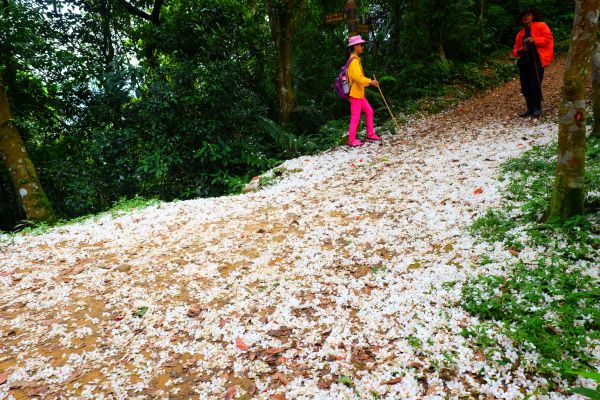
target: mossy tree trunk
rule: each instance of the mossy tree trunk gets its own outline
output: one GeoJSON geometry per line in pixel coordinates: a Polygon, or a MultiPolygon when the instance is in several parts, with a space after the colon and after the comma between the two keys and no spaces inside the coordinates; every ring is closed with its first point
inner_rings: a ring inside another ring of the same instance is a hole
{"type": "Polygon", "coordinates": [[[597,37],[595,51],[592,60],[592,90],[593,112],[593,122],[592,135],[600,138],[600,41],[597,37]]]}
{"type": "Polygon", "coordinates": [[[27,219],[34,222],[54,223],[56,218],[51,205],[40,183],[33,165],[26,150],[18,129],[13,122],[11,109],[4,88],[2,77],[0,74],[0,154],[9,172],[10,176],[15,192],[20,199],[27,219]]]}
{"type": "Polygon", "coordinates": [[[558,151],[556,172],[550,206],[547,215],[548,219],[556,219],[565,220],[576,215],[582,215],[584,211],[585,150],[586,145],[585,96],[586,83],[590,73],[592,55],[594,50],[598,18],[600,10],[600,0],[577,0],[571,42],[565,66],[564,79],[562,91],[562,98],[559,110],[559,122],[558,151]]]}

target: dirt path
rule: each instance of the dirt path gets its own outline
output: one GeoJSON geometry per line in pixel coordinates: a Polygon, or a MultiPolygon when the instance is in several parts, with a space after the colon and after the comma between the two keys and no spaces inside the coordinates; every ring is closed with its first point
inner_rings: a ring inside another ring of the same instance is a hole
{"type": "MultiPolygon", "coordinates": [[[[22,399],[43,394],[47,398],[150,398],[372,399],[374,391],[382,398],[464,397],[469,398],[517,398],[543,388],[545,383],[514,362],[501,366],[485,357],[459,333],[475,320],[458,306],[462,284],[471,275],[482,271],[476,261],[484,252],[499,260],[512,257],[507,250],[478,245],[464,231],[472,220],[500,201],[500,184],[495,179],[499,164],[537,143],[546,143],[556,135],[555,114],[561,70],[559,65],[547,70],[545,91],[547,116],[540,121],[515,119],[522,107],[517,81],[463,103],[449,112],[411,123],[401,135],[385,138],[385,143],[352,150],[341,148],[313,157],[303,157],[286,162],[282,179],[258,192],[237,196],[162,204],[115,218],[108,217],[58,229],[41,236],[22,236],[0,248],[0,397],[22,399]]],[[[511,359],[512,346],[506,343],[506,356],[511,359]]]]}

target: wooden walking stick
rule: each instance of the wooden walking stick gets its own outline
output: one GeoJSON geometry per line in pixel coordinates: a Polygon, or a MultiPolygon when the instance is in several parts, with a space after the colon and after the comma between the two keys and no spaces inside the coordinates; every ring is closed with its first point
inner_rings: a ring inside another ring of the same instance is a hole
{"type": "MultiPolygon", "coordinates": [[[[398,132],[400,131],[400,127],[388,104],[379,85],[377,86],[380,94],[386,106],[395,125],[398,132]]],[[[377,80],[374,73],[373,78],[375,80],[377,80]]]]}

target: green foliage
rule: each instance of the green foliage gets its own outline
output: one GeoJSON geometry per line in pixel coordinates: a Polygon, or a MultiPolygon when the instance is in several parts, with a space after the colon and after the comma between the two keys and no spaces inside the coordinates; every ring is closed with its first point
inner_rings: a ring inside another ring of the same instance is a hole
{"type": "MultiPolygon", "coordinates": [[[[485,241],[502,243],[508,248],[518,250],[526,246],[537,250],[540,255],[532,265],[520,261],[506,267],[506,277],[485,274],[473,278],[463,288],[462,307],[486,321],[464,331],[465,336],[473,338],[475,343],[490,354],[499,349],[498,343],[490,339],[489,330],[495,330],[495,321],[502,325],[501,333],[512,339],[521,354],[532,349],[541,356],[533,363],[520,359],[521,364],[553,379],[557,374],[591,365],[594,357],[585,349],[600,341],[600,282],[591,271],[600,257],[600,238],[598,234],[596,193],[600,190],[598,171],[600,164],[600,140],[590,137],[587,152],[587,191],[586,204],[591,214],[573,218],[563,223],[556,221],[540,222],[548,205],[555,164],[556,145],[537,146],[503,165],[501,175],[507,182],[505,196],[506,202],[503,209],[490,210],[473,224],[471,231],[485,241]]],[[[481,265],[488,264],[490,260],[482,258],[481,265]]]]}
{"type": "Polygon", "coordinates": [[[500,241],[505,240],[508,232],[515,228],[516,224],[516,221],[508,216],[504,213],[498,210],[489,209],[485,216],[478,218],[470,227],[472,233],[476,233],[484,239],[490,242],[500,241]]]}
{"type": "Polygon", "coordinates": [[[600,300],[600,287],[597,280],[586,274],[589,264],[578,266],[569,266],[558,260],[547,261],[541,258],[535,266],[527,265],[521,262],[512,267],[508,278],[484,275],[478,277],[465,286],[463,293],[462,304],[466,310],[487,320],[501,321],[504,326],[504,333],[525,349],[533,349],[539,353],[538,367],[540,372],[549,373],[571,369],[586,365],[593,359],[588,353],[582,350],[586,345],[588,340],[600,340],[600,311],[598,307],[600,300]]]}
{"type": "Polygon", "coordinates": [[[600,209],[600,138],[590,137],[587,144],[586,155],[586,172],[587,192],[585,203],[589,214],[585,217],[575,217],[563,223],[555,221],[540,222],[549,205],[555,167],[556,143],[546,146],[535,146],[519,157],[508,161],[502,165],[500,179],[508,181],[504,195],[508,203],[505,209],[489,210],[484,216],[477,219],[471,227],[471,231],[489,242],[502,241],[508,246],[521,246],[516,241],[515,228],[523,229],[527,234],[527,245],[552,247],[556,253],[574,260],[589,258],[594,246],[600,243],[597,237],[590,235],[591,224],[600,209]]]}
{"type": "Polygon", "coordinates": [[[134,198],[128,199],[124,197],[115,202],[108,212],[112,215],[115,216],[132,210],[145,208],[151,206],[155,206],[160,204],[160,201],[157,199],[146,199],[140,196],[135,196],[134,198]]]}
{"type": "Polygon", "coordinates": [[[600,373],[591,371],[570,371],[567,373],[574,375],[578,375],[585,378],[589,379],[593,379],[597,384],[596,390],[590,388],[582,387],[569,388],[569,392],[575,393],[581,395],[590,399],[596,400],[600,399],[600,373]]]}

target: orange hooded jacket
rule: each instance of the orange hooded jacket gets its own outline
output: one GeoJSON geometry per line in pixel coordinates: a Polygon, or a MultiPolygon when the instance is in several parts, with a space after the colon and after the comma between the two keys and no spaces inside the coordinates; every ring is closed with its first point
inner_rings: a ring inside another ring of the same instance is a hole
{"type": "MultiPolygon", "coordinates": [[[[554,41],[552,33],[546,23],[542,22],[532,22],[531,27],[531,35],[534,39],[534,44],[537,49],[543,67],[545,67],[553,61],[554,55],[554,41]]],[[[513,51],[513,56],[519,58],[520,56],[517,51],[521,48],[525,31],[523,27],[517,34],[513,51]]]]}

